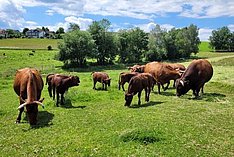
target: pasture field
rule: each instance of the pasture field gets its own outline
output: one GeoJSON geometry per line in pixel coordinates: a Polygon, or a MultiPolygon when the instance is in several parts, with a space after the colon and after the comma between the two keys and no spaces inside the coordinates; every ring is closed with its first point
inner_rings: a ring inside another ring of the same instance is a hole
{"type": "MultiPolygon", "coordinates": [[[[69,70],[61,69],[62,63],[53,59],[56,51],[36,50],[33,56],[29,55],[30,50],[2,50],[0,52],[0,99],[0,156],[6,157],[25,156],[103,156],[135,156],[139,157],[146,156],[217,156],[229,157],[234,156],[234,57],[234,53],[220,53],[202,52],[201,56],[197,55],[199,57],[204,57],[210,60],[214,69],[214,75],[211,81],[207,83],[204,89],[205,93],[200,99],[193,99],[191,91],[187,94],[179,98],[175,97],[175,89],[171,88],[159,95],[156,90],[150,94],[150,102],[146,103],[144,100],[144,91],[142,94],[142,103],[139,107],[137,104],[137,96],[134,96],[130,109],[124,106],[124,92],[118,90],[117,86],[119,73],[123,71],[127,71],[126,67],[122,65],[99,67],[91,67],[84,69],[77,68],[69,70]],[[34,67],[39,69],[45,82],[45,76],[49,73],[59,73],[75,75],[79,76],[81,81],[80,86],[74,87],[69,89],[65,96],[65,106],[56,107],[54,101],[49,97],[46,84],[41,95],[44,99],[45,109],[39,108],[38,122],[38,126],[31,128],[28,123],[24,113],[21,124],[14,123],[18,114],[17,108],[19,101],[12,87],[15,71],[15,70],[25,67],[34,67]],[[93,90],[92,87],[91,71],[106,71],[112,79],[111,87],[106,91],[101,91],[101,85],[97,83],[98,90],[93,90]]],[[[191,61],[182,62],[187,66],[191,61]]],[[[125,86],[127,90],[127,83],[125,86]]]]}
{"type": "Polygon", "coordinates": [[[30,39],[26,38],[21,38],[17,39],[1,39],[0,42],[0,49],[34,49],[47,49],[47,48],[49,45],[52,46],[53,49],[57,49],[58,41],[60,40],[54,39],[39,39],[35,38],[30,39]]]}

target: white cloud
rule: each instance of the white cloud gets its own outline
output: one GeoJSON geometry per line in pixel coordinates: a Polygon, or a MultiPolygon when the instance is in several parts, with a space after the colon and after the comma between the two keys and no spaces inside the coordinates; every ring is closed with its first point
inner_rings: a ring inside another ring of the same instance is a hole
{"type": "MultiPolygon", "coordinates": [[[[153,22],[151,22],[147,24],[135,25],[140,28],[146,32],[150,32],[157,24],[153,22]]],[[[159,26],[163,29],[166,29],[168,31],[172,29],[173,27],[174,29],[174,26],[169,24],[162,24],[159,26]]]]}
{"type": "Polygon", "coordinates": [[[92,19],[84,18],[79,18],[81,17],[78,18],[74,16],[70,16],[65,18],[66,23],[70,24],[68,23],[74,23],[79,25],[81,30],[86,30],[91,23],[92,25],[93,20],[92,19]]]}
{"type": "Polygon", "coordinates": [[[198,35],[201,41],[208,41],[208,40],[212,33],[213,29],[205,28],[200,28],[199,31],[199,35],[198,35]]]}
{"type": "Polygon", "coordinates": [[[234,32],[234,24],[231,24],[227,26],[229,28],[231,32],[234,32]]]}

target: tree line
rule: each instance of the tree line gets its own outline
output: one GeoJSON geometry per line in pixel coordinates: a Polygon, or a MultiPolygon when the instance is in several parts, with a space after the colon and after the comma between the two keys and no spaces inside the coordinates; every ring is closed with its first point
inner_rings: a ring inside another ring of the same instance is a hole
{"type": "Polygon", "coordinates": [[[120,63],[137,63],[149,61],[174,60],[174,59],[187,58],[193,53],[195,54],[199,52],[198,46],[200,42],[198,35],[198,30],[197,26],[192,24],[187,27],[178,29],[174,28],[169,31],[166,30],[157,25],[148,33],[145,32],[138,27],[129,29],[120,30],[117,32],[113,32],[109,31],[111,24],[107,19],[103,19],[99,21],[94,21],[89,27],[87,31],[82,31],[78,29],[73,30],[67,33],[63,36],[63,40],[58,44],[59,51],[58,58],[66,64],[71,64],[75,66],[82,66],[86,65],[88,59],[95,59],[98,65],[103,65],[112,64],[116,61],[120,63]]]}
{"type": "Polygon", "coordinates": [[[218,30],[214,30],[213,29],[212,34],[209,38],[210,43],[209,43],[211,48],[212,48],[216,51],[226,51],[233,52],[234,50],[234,32],[231,32],[229,28],[226,26],[225,26],[221,28],[216,29],[218,30]]]}

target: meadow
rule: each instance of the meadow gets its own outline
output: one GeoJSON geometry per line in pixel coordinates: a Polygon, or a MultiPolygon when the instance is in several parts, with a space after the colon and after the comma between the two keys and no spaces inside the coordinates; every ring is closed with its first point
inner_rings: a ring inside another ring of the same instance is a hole
{"type": "MultiPolygon", "coordinates": [[[[0,140],[0,156],[6,157],[25,156],[127,156],[219,156],[228,157],[234,156],[234,88],[234,53],[216,53],[208,51],[203,47],[195,57],[208,59],[212,63],[214,70],[214,74],[212,80],[205,85],[204,91],[204,95],[198,99],[194,99],[191,91],[179,98],[175,96],[175,89],[171,87],[160,95],[155,91],[150,94],[150,102],[146,103],[144,100],[144,92],[142,93],[142,105],[137,105],[137,96],[133,97],[133,102],[129,108],[124,106],[124,92],[118,89],[118,76],[121,71],[128,71],[126,66],[122,65],[68,69],[62,69],[63,63],[54,59],[54,56],[58,50],[50,51],[40,49],[36,49],[34,55],[28,55],[32,50],[24,48],[15,50],[13,49],[0,49],[0,140]],[[18,114],[17,108],[19,101],[17,96],[12,88],[14,76],[16,70],[25,67],[34,67],[40,70],[44,81],[47,74],[52,73],[60,73],[80,76],[81,85],[69,89],[65,96],[65,105],[56,108],[55,102],[49,97],[46,84],[41,95],[44,99],[45,109],[39,108],[38,125],[31,128],[24,113],[21,125],[14,123],[18,114]],[[91,71],[104,71],[108,73],[112,79],[111,85],[106,92],[101,89],[101,84],[97,84],[98,90],[92,90],[93,85],[91,75],[91,71]],[[1,55],[5,52],[5,56],[1,55]]],[[[192,60],[180,61],[187,66],[192,60]]],[[[12,47],[11,44],[6,47],[12,47]]]]}

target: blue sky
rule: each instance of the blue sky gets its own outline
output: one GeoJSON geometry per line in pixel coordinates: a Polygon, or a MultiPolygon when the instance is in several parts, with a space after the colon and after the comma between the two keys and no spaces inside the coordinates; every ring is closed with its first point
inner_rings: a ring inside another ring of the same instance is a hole
{"type": "Polygon", "coordinates": [[[144,0],[146,1],[138,0],[0,0],[0,29],[4,29],[8,28],[22,30],[26,27],[32,29],[43,26],[55,31],[60,27],[67,29],[69,27],[69,23],[76,23],[80,26],[82,30],[86,30],[91,23],[105,18],[111,22],[111,30],[116,31],[127,28],[139,27],[145,31],[148,32],[157,24],[166,29],[169,30],[174,27],[179,28],[185,27],[194,24],[198,26],[199,30],[199,36],[202,41],[207,40],[211,34],[212,30],[227,26],[232,31],[234,31],[234,0],[144,0]]]}

